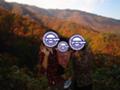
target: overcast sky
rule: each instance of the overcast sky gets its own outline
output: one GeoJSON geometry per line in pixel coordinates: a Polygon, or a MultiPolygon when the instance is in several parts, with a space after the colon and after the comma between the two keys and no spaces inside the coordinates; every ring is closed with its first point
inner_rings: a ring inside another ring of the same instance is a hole
{"type": "Polygon", "coordinates": [[[17,2],[25,4],[34,5],[42,8],[53,9],[75,9],[89,12],[97,14],[104,16],[110,17],[118,19],[120,19],[120,0],[7,0],[5,1],[12,2],[17,2]]]}

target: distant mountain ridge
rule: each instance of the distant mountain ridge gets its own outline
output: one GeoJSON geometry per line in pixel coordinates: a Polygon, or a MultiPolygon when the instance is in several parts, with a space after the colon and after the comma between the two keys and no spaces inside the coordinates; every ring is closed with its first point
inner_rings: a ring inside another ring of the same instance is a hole
{"type": "Polygon", "coordinates": [[[55,29],[59,31],[64,30],[62,29],[66,30],[67,29],[69,31],[74,30],[78,32],[79,32],[80,29],[83,28],[87,30],[89,29],[93,31],[94,32],[107,32],[120,33],[120,20],[117,20],[100,16],[93,14],[92,14],[77,10],[67,10],[51,9],[44,9],[33,6],[26,5],[15,3],[8,3],[3,0],[1,0],[0,5],[1,6],[7,9],[12,11],[14,13],[21,14],[19,15],[27,16],[38,22],[42,23],[43,24],[47,27],[55,29]]]}
{"type": "Polygon", "coordinates": [[[33,6],[26,5],[14,3],[9,3],[2,1],[0,3],[0,29],[1,43],[4,43],[3,46],[7,45],[6,46],[6,47],[10,46],[11,43],[12,45],[12,41],[17,41],[17,38],[12,37],[12,35],[9,39],[9,32],[17,36],[18,37],[19,36],[25,38],[31,38],[32,40],[32,44],[34,44],[36,40],[38,42],[36,43],[41,43],[42,39],[43,36],[47,29],[53,29],[57,31],[61,36],[69,38],[74,34],[78,34],[82,35],[85,39],[87,43],[91,48],[92,52],[95,54],[105,54],[115,56],[120,56],[120,21],[118,20],[113,19],[99,16],[76,10],[62,10],[44,9],[33,6]]]}

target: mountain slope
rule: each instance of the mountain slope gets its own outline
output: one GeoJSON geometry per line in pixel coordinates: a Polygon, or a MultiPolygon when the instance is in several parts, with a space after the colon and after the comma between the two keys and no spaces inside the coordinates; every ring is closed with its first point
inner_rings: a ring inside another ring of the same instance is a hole
{"type": "Polygon", "coordinates": [[[120,33],[120,20],[117,20],[100,16],[88,13],[82,11],[74,10],[61,10],[55,9],[57,10],[49,9],[44,9],[33,6],[25,5],[14,3],[8,3],[3,1],[5,0],[2,0],[2,4],[0,1],[0,6],[1,6],[12,11],[14,13],[20,14],[21,15],[28,16],[34,20],[43,24],[47,27],[52,28],[56,30],[61,32],[65,30],[66,29],[71,32],[74,32],[70,34],[72,34],[76,32],[77,33],[81,32],[81,28],[82,30],[84,27],[84,31],[90,32],[88,31],[91,30],[91,32],[105,32],[120,33]]]}
{"type": "MultiPolygon", "coordinates": [[[[4,13],[7,11],[0,9],[0,30],[1,35],[0,36],[3,36],[3,38],[1,38],[0,39],[4,39],[4,37],[8,36],[10,35],[4,35],[4,33],[11,31],[16,35],[21,36],[30,37],[34,38],[38,40],[38,42],[40,41],[46,29],[50,28],[55,30],[61,35],[65,37],[69,37],[74,34],[79,34],[83,36],[90,46],[94,54],[105,54],[115,56],[120,56],[120,27],[120,21],[95,15],[79,11],[73,10],[49,10],[38,8],[34,6],[31,6],[14,3],[7,3],[3,1],[0,3],[0,4],[4,9],[8,9],[10,11],[8,12],[7,10],[8,16],[7,15],[6,17],[4,13]],[[9,18],[12,19],[12,24],[9,21],[8,23],[9,18]],[[5,21],[4,18],[4,16],[5,17],[5,21]],[[6,24],[9,23],[11,24],[6,24]],[[9,14],[10,12],[10,16],[9,14]],[[9,25],[9,29],[8,27],[9,25]]],[[[11,43],[12,39],[7,39],[11,42],[6,42],[6,40],[2,40],[7,44],[11,43]]]]}

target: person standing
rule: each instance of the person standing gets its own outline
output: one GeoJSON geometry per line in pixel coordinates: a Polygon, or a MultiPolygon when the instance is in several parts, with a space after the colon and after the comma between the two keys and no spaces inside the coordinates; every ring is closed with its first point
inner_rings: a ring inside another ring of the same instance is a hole
{"type": "Polygon", "coordinates": [[[72,75],[73,71],[72,73],[71,62],[70,58],[71,56],[71,50],[69,50],[65,52],[61,52],[58,50],[57,49],[57,54],[59,63],[63,68],[64,66],[64,72],[63,77],[65,81],[64,82],[64,90],[69,90],[71,87],[71,85],[72,81],[71,83],[72,79],[72,75]]]}
{"type": "Polygon", "coordinates": [[[92,90],[92,82],[93,84],[92,77],[92,67],[93,55],[89,47],[87,46],[85,46],[82,50],[78,51],[74,51],[72,55],[72,58],[73,72],[74,70],[73,74],[74,72],[73,77],[73,85],[74,83],[73,87],[73,90],[92,90]]]}
{"type": "Polygon", "coordinates": [[[50,48],[43,46],[42,46],[40,50],[40,57],[41,71],[40,72],[46,76],[48,80],[49,90],[63,90],[64,78],[62,76],[64,72],[64,69],[58,62],[56,49],[54,48],[50,48]]]}

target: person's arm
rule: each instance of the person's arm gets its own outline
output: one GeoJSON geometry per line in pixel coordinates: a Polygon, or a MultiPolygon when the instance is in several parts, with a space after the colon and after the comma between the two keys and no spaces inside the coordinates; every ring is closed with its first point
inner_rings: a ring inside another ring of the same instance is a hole
{"type": "Polygon", "coordinates": [[[42,66],[44,69],[47,69],[48,65],[48,60],[49,54],[50,52],[45,48],[44,48],[41,50],[44,54],[45,55],[43,59],[42,66]]]}
{"type": "Polygon", "coordinates": [[[47,69],[48,65],[48,55],[45,55],[42,63],[42,67],[45,69],[47,69]]]}
{"type": "Polygon", "coordinates": [[[43,74],[45,74],[48,66],[48,63],[49,51],[48,52],[44,46],[42,49],[41,47],[40,58],[40,72],[43,74]]]}

